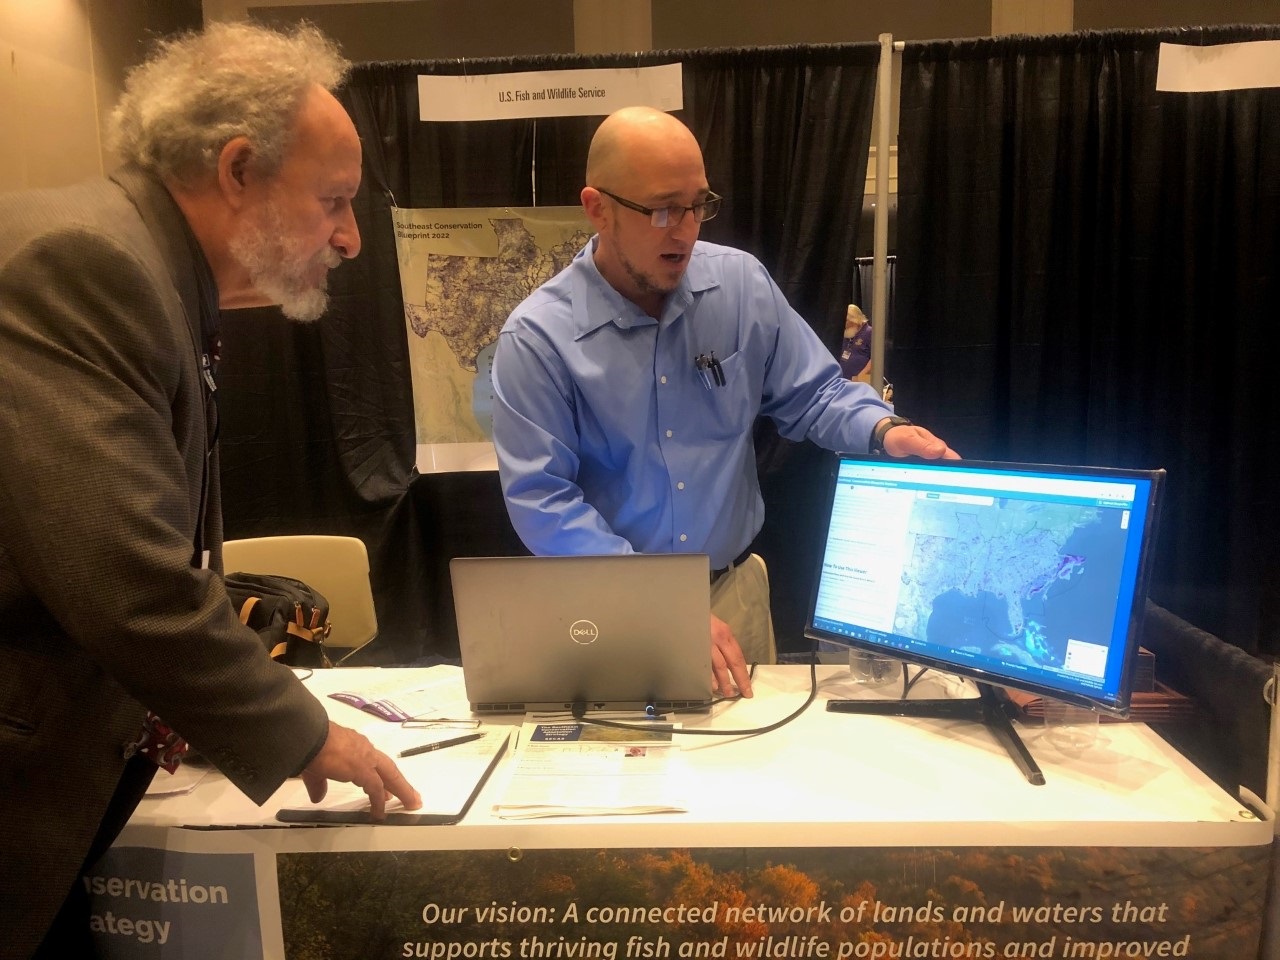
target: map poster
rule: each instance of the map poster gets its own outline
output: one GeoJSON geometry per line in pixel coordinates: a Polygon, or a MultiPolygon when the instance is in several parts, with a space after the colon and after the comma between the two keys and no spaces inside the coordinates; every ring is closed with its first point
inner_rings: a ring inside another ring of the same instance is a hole
{"type": "Polygon", "coordinates": [[[483,442],[492,438],[490,369],[498,335],[510,312],[539,286],[566,266],[593,234],[581,207],[507,208],[392,209],[405,314],[418,444],[483,442]]]}

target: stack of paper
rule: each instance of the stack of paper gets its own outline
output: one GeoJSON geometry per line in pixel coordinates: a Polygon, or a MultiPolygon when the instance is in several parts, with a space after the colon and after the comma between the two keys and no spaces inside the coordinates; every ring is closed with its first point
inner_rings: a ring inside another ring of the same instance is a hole
{"type": "Polygon", "coordinates": [[[433,675],[431,680],[425,682],[417,671],[392,669],[372,670],[355,674],[362,679],[359,690],[348,690],[330,693],[330,697],[385,720],[397,722],[415,718],[428,718],[438,715],[442,707],[452,696],[456,678],[453,672],[433,675]]]}
{"type": "MultiPolygon", "coordinates": [[[[1154,692],[1136,692],[1132,693],[1128,721],[1153,723],[1166,722],[1191,722],[1198,718],[1197,706],[1192,699],[1157,681],[1154,692]]],[[[1044,699],[1022,691],[1007,690],[1009,697],[1024,718],[1035,720],[1043,720],[1045,713],[1044,699]]],[[[1103,722],[1113,722],[1122,719],[1103,714],[1098,718],[1103,722]]]]}
{"type": "Polygon", "coordinates": [[[494,815],[507,819],[683,812],[688,808],[677,790],[688,779],[680,774],[679,751],[672,734],[678,725],[632,717],[626,729],[563,718],[529,715],[522,726],[511,775],[502,799],[493,806],[494,815]]]}
{"type": "Polygon", "coordinates": [[[163,770],[157,771],[146,791],[146,797],[158,797],[180,795],[190,793],[205,777],[211,769],[204,761],[185,760],[170,774],[163,770]]]}

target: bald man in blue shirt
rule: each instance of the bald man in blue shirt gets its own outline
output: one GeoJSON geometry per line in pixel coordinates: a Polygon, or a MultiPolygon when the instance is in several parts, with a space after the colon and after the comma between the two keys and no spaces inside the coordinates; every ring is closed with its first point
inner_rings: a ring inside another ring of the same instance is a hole
{"type": "Polygon", "coordinates": [[[747,661],[772,662],[776,657],[764,563],[748,551],[764,520],[751,430],[757,414],[770,416],[783,436],[835,450],[878,449],[893,456],[958,457],[943,440],[895,415],[869,385],[845,380],[835,359],[787,301],[759,261],[742,251],[697,240],[702,222],[716,215],[721,199],[710,190],[697,140],[678,119],[655,109],[630,106],[605,118],[591,142],[581,203],[596,232],[569,266],[516,307],[501,332],[494,362],[494,437],[507,508],[517,533],[534,553],[546,555],[691,552],[710,556],[712,666],[718,692],[752,694],[747,661]]]}

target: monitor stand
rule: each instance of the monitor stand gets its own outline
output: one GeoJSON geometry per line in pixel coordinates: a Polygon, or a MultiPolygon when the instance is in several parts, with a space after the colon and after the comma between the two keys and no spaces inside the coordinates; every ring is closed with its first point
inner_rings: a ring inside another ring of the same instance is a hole
{"type": "Polygon", "coordinates": [[[948,720],[966,720],[981,723],[989,729],[995,738],[1005,749],[1030,784],[1042,786],[1045,782],[1043,774],[1013,725],[1006,710],[1006,701],[990,684],[978,682],[979,697],[962,699],[876,700],[828,700],[827,710],[833,712],[885,716],[915,717],[948,720]]]}

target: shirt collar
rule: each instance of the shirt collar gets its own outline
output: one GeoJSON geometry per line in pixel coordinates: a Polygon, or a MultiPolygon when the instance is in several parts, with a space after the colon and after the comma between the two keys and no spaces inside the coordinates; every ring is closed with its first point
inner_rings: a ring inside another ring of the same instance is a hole
{"type": "MultiPolygon", "coordinates": [[[[594,260],[594,253],[599,240],[598,235],[591,238],[575,257],[577,272],[573,279],[572,299],[575,339],[581,339],[607,323],[612,323],[625,330],[658,322],[612,287],[599,272],[594,260]]],[[[718,286],[719,282],[712,274],[704,257],[698,255],[703,244],[696,242],[689,266],[676,289],[668,297],[664,307],[664,319],[680,314],[704,291],[718,286]]]]}

